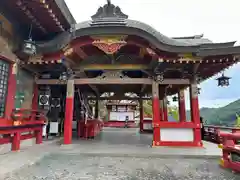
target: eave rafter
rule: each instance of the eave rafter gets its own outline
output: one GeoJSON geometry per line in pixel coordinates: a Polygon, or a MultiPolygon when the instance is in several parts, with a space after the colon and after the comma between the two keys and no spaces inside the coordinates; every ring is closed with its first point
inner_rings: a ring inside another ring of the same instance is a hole
{"type": "Polygon", "coordinates": [[[42,26],[40,22],[36,19],[26,5],[24,5],[23,1],[19,0],[17,0],[16,3],[16,4],[19,8],[20,9],[21,9],[28,18],[40,29],[41,29],[41,30],[43,33],[47,33],[46,29],[42,26]]]}
{"type": "Polygon", "coordinates": [[[49,14],[51,18],[52,16],[52,18],[56,24],[62,32],[66,30],[64,28],[63,26],[60,21],[59,21],[57,17],[54,13],[50,6],[47,2],[46,0],[33,0],[40,3],[49,14]]]}

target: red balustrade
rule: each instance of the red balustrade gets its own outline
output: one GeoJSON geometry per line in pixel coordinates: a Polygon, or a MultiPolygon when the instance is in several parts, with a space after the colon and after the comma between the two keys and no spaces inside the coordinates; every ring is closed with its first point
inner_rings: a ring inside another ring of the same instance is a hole
{"type": "MultiPolygon", "coordinates": [[[[104,127],[109,127],[120,128],[124,128],[126,124],[126,122],[124,121],[116,121],[110,120],[112,121],[108,121],[104,122],[104,127]]],[[[137,126],[134,120],[129,120],[127,123],[128,128],[136,128],[137,126]]]]}
{"type": "Polygon", "coordinates": [[[5,119],[5,123],[0,125],[0,144],[12,143],[12,151],[16,151],[20,150],[20,144],[21,140],[31,139],[32,138],[36,138],[36,144],[41,144],[42,142],[42,132],[43,126],[47,119],[46,119],[45,115],[41,112],[36,110],[18,109],[19,110],[14,110],[11,115],[11,119],[5,119]]]}
{"type": "Polygon", "coordinates": [[[219,148],[223,149],[222,150],[222,157],[220,161],[220,164],[222,167],[232,169],[233,171],[240,172],[240,146],[238,143],[239,140],[240,142],[240,132],[228,133],[219,132],[218,134],[222,141],[222,144],[219,144],[219,148]]]}
{"type": "Polygon", "coordinates": [[[240,128],[238,127],[230,127],[218,126],[204,125],[204,133],[203,135],[205,140],[217,143],[221,143],[222,139],[223,138],[219,136],[219,132],[227,132],[234,133],[239,132],[240,134],[240,128]]]}
{"type": "Polygon", "coordinates": [[[103,127],[103,123],[102,121],[97,119],[93,119],[93,120],[81,121],[78,122],[78,131],[77,133],[78,137],[89,138],[93,138],[97,136],[101,132],[103,127]]]}

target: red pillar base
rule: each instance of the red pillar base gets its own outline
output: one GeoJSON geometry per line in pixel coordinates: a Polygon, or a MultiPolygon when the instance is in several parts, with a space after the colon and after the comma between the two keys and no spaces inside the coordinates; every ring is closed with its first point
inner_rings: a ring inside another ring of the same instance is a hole
{"type": "Polygon", "coordinates": [[[43,131],[41,128],[39,131],[38,129],[35,133],[36,137],[36,144],[42,144],[43,140],[43,139],[42,135],[43,131]]]}
{"type": "Polygon", "coordinates": [[[14,151],[19,151],[20,149],[20,147],[21,133],[19,132],[16,133],[15,132],[12,140],[12,145],[11,150],[14,151]]]}
{"type": "Polygon", "coordinates": [[[152,147],[164,146],[173,147],[196,147],[203,148],[203,146],[202,142],[198,143],[194,142],[178,142],[162,141],[155,141],[154,143],[153,141],[152,147]]]}

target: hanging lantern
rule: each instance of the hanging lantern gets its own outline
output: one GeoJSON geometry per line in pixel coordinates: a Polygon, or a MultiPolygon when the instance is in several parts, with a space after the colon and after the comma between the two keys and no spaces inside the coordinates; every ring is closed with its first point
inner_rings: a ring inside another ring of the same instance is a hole
{"type": "Polygon", "coordinates": [[[175,96],[172,98],[173,102],[174,102],[178,101],[177,96],[175,96]]]}
{"type": "Polygon", "coordinates": [[[156,76],[156,81],[159,82],[163,82],[164,80],[163,74],[160,74],[156,76]]]}
{"type": "Polygon", "coordinates": [[[29,39],[24,41],[23,48],[23,50],[22,51],[26,54],[31,56],[36,54],[36,48],[37,50],[35,42],[31,40],[33,39],[29,38],[29,39]]]}
{"type": "Polygon", "coordinates": [[[224,75],[224,74],[223,72],[222,76],[216,79],[218,82],[218,86],[224,87],[225,86],[229,86],[229,79],[231,79],[231,78],[224,75]]]}
{"type": "Polygon", "coordinates": [[[62,81],[66,81],[68,79],[67,74],[66,72],[61,72],[63,73],[59,76],[59,80],[62,81]]]}
{"type": "Polygon", "coordinates": [[[32,26],[31,24],[29,35],[28,40],[25,40],[23,45],[23,49],[22,51],[26,54],[30,56],[34,55],[38,52],[36,52],[37,50],[35,42],[32,40],[32,35],[31,37],[32,30],[32,26]]]}

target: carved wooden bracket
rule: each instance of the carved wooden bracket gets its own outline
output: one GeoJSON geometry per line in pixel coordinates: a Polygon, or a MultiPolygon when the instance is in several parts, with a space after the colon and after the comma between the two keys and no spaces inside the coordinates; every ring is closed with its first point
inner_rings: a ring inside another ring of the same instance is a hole
{"type": "Polygon", "coordinates": [[[99,76],[95,78],[98,79],[99,79],[99,80],[107,78],[112,79],[117,78],[124,79],[128,79],[129,77],[121,73],[123,72],[120,71],[107,71],[105,72],[99,76]]]}

